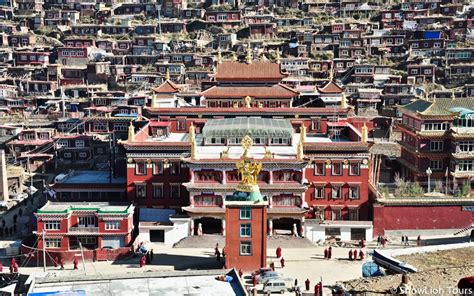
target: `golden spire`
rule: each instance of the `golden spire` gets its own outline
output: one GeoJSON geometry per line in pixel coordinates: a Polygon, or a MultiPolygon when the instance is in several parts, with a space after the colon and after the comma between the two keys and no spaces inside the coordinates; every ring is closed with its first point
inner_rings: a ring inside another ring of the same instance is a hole
{"type": "Polygon", "coordinates": [[[220,47],[218,49],[218,53],[217,62],[218,64],[222,64],[222,55],[220,47]]]}
{"type": "Polygon", "coordinates": [[[455,93],[454,88],[452,91],[451,98],[454,102],[455,99],[455,93]]]}
{"type": "Polygon", "coordinates": [[[134,142],[135,138],[134,128],[133,123],[134,122],[130,121],[130,124],[128,128],[128,137],[127,141],[130,142],[134,142]]]}
{"type": "Polygon", "coordinates": [[[165,78],[165,80],[170,80],[171,76],[170,78],[170,73],[169,68],[167,68],[165,78]]]}
{"type": "Polygon", "coordinates": [[[361,129],[361,142],[366,143],[367,143],[368,137],[368,129],[365,122],[364,123],[364,124],[362,128],[361,129]]]}
{"type": "Polygon", "coordinates": [[[304,143],[306,139],[306,135],[307,129],[303,122],[300,127],[300,142],[304,143]]]}
{"type": "Polygon", "coordinates": [[[246,59],[247,64],[251,64],[253,59],[253,56],[250,41],[248,44],[246,59]]]}
{"type": "Polygon", "coordinates": [[[341,108],[347,108],[347,99],[345,94],[342,94],[341,103],[341,108]]]}
{"type": "Polygon", "coordinates": [[[151,97],[151,106],[152,108],[156,108],[158,107],[157,100],[157,96],[155,92],[151,97]]]}
{"type": "Polygon", "coordinates": [[[276,63],[279,64],[281,63],[281,58],[280,51],[281,50],[277,49],[276,56],[276,63]]]}
{"type": "Polygon", "coordinates": [[[196,145],[195,132],[195,128],[192,122],[189,128],[189,141],[191,145],[191,159],[196,159],[196,145]]]}
{"type": "Polygon", "coordinates": [[[333,81],[334,75],[332,67],[331,68],[329,71],[329,81],[333,81]]]}

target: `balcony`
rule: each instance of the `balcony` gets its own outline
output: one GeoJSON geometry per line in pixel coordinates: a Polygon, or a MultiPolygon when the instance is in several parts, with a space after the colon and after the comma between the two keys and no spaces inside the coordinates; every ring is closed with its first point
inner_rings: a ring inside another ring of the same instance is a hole
{"type": "Polygon", "coordinates": [[[83,234],[86,233],[98,233],[99,231],[99,227],[70,227],[68,232],[71,233],[83,234]]]}

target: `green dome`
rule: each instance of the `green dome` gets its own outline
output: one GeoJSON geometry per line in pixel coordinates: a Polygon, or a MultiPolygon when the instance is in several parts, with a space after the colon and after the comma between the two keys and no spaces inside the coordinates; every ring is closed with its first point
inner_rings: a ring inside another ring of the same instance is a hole
{"type": "Polygon", "coordinates": [[[260,192],[258,191],[247,192],[241,191],[236,191],[231,195],[226,196],[226,201],[251,201],[256,202],[267,201],[266,197],[262,196],[260,192]]]}

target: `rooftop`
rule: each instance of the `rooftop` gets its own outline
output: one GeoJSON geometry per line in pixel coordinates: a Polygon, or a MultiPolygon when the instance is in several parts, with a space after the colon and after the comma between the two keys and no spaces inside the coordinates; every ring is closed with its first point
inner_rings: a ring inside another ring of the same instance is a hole
{"type": "Polygon", "coordinates": [[[110,171],[74,171],[67,175],[57,183],[66,184],[125,184],[127,180],[123,177],[119,177],[110,179],[110,171]]]}
{"type": "Polygon", "coordinates": [[[281,72],[280,68],[280,64],[268,62],[253,61],[253,62],[249,64],[241,62],[235,62],[225,61],[217,65],[217,72],[214,77],[218,81],[278,81],[287,76],[281,72]]]}
{"type": "Polygon", "coordinates": [[[226,138],[231,137],[243,137],[247,135],[254,137],[280,137],[291,138],[293,134],[293,129],[289,120],[279,119],[260,118],[250,117],[237,117],[239,118],[216,119],[207,121],[203,129],[203,138],[218,138],[222,137],[226,138]]]}
{"type": "Polygon", "coordinates": [[[124,214],[133,213],[133,205],[126,203],[95,202],[76,202],[78,203],[70,202],[54,202],[48,201],[42,208],[37,210],[37,214],[51,214],[70,213],[74,211],[95,211],[99,213],[103,213],[124,214]]]}

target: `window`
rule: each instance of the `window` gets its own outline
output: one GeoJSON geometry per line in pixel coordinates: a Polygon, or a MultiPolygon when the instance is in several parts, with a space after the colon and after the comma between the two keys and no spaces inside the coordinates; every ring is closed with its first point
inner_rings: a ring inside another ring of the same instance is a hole
{"type": "Polygon", "coordinates": [[[176,185],[170,185],[170,197],[173,198],[179,198],[180,196],[180,185],[178,184],[174,184],[176,185]]]}
{"type": "Polygon", "coordinates": [[[95,227],[96,225],[96,217],[94,216],[85,216],[81,217],[78,217],[78,226],[81,227],[95,227]]]}
{"type": "Polygon", "coordinates": [[[163,174],[163,165],[162,161],[156,161],[154,162],[153,163],[153,175],[158,175],[163,174]]]}
{"type": "Polygon", "coordinates": [[[342,216],[341,209],[332,209],[332,220],[342,220],[342,216]]]}
{"type": "Polygon", "coordinates": [[[71,158],[72,156],[70,152],[67,152],[63,154],[63,157],[66,158],[71,158]]]}
{"type": "Polygon", "coordinates": [[[314,170],[315,168],[314,173],[315,175],[324,176],[325,174],[325,163],[321,162],[317,163],[316,164],[315,162],[314,167],[315,165],[314,170]]]}
{"type": "Polygon", "coordinates": [[[163,184],[153,184],[153,198],[160,199],[158,198],[163,198],[163,184]]]}
{"type": "Polygon", "coordinates": [[[332,189],[332,199],[342,199],[342,187],[340,186],[333,186],[332,189]]]}
{"type": "Polygon", "coordinates": [[[45,229],[48,230],[59,230],[60,228],[60,222],[58,221],[48,221],[44,222],[45,229]]]}
{"type": "Polygon", "coordinates": [[[105,229],[108,230],[120,230],[121,222],[119,221],[107,221],[109,222],[105,222],[105,229]]]}
{"type": "Polygon", "coordinates": [[[136,162],[135,167],[135,174],[138,175],[146,175],[146,166],[145,162],[136,162]]]}
{"type": "Polygon", "coordinates": [[[443,161],[441,160],[430,160],[430,168],[434,171],[439,171],[443,169],[443,161]]]}
{"type": "Polygon", "coordinates": [[[342,168],[342,163],[332,163],[332,175],[338,176],[342,175],[342,171],[343,167],[342,168]]]}
{"type": "Polygon", "coordinates": [[[240,255],[243,256],[247,256],[252,255],[252,247],[251,242],[241,242],[240,245],[240,255]]]}
{"type": "Polygon", "coordinates": [[[87,153],[85,152],[81,152],[78,154],[79,158],[87,158],[87,153]]]}
{"type": "Polygon", "coordinates": [[[423,126],[424,130],[431,131],[444,131],[448,129],[449,127],[448,123],[425,123],[423,126]]]}
{"type": "Polygon", "coordinates": [[[458,166],[458,171],[474,171],[474,161],[470,160],[465,160],[463,161],[459,161],[458,166]]]}
{"type": "Polygon", "coordinates": [[[60,139],[59,141],[58,139],[57,146],[60,147],[68,147],[69,145],[69,141],[65,139],[60,139]]]}
{"type": "Polygon", "coordinates": [[[320,186],[322,187],[315,187],[314,194],[314,199],[323,199],[326,197],[324,196],[325,192],[324,187],[320,186]]]}
{"type": "Polygon", "coordinates": [[[146,184],[135,184],[135,197],[138,199],[142,199],[146,198],[146,184]]]}
{"type": "Polygon", "coordinates": [[[81,148],[85,147],[85,141],[83,140],[76,140],[75,143],[75,147],[77,148],[81,148]]]}
{"type": "Polygon", "coordinates": [[[127,131],[128,129],[128,125],[123,123],[115,123],[114,126],[114,131],[127,131]]]}
{"type": "Polygon", "coordinates": [[[320,129],[320,118],[315,118],[311,120],[311,129],[315,131],[319,131],[320,129]]]}
{"type": "Polygon", "coordinates": [[[360,163],[356,162],[358,163],[350,163],[350,169],[349,174],[352,175],[360,175],[360,163]]]}
{"type": "Polygon", "coordinates": [[[94,245],[98,242],[97,241],[96,237],[78,237],[78,241],[83,245],[94,245]]]}
{"type": "Polygon", "coordinates": [[[244,208],[240,208],[240,219],[243,220],[247,220],[251,219],[251,208],[249,207],[242,207],[244,208]]]}
{"type": "Polygon", "coordinates": [[[354,221],[358,221],[359,219],[358,209],[349,209],[348,213],[349,215],[349,220],[354,221]]]}
{"type": "Polygon", "coordinates": [[[350,186],[349,193],[349,199],[359,199],[360,197],[360,190],[359,186],[350,186]]]}
{"type": "Polygon", "coordinates": [[[61,239],[59,238],[46,238],[45,241],[45,247],[48,248],[60,248],[61,246],[61,239]]]}
{"type": "Polygon", "coordinates": [[[180,162],[178,161],[174,161],[176,162],[171,162],[170,167],[170,174],[173,175],[179,175],[180,173],[180,162]]]}
{"type": "Polygon", "coordinates": [[[430,151],[442,151],[444,147],[444,142],[442,141],[430,141],[430,151]]]}
{"type": "Polygon", "coordinates": [[[107,129],[107,124],[105,123],[100,122],[96,122],[95,124],[94,122],[94,131],[106,131],[107,129]]]}
{"type": "Polygon", "coordinates": [[[186,130],[186,119],[182,118],[181,118],[177,120],[177,131],[182,131],[186,130]]]}
{"type": "Polygon", "coordinates": [[[251,237],[251,224],[241,224],[240,227],[240,237],[251,237]]]}
{"type": "Polygon", "coordinates": [[[459,152],[470,152],[474,151],[474,141],[460,141],[458,147],[459,152]]]}

